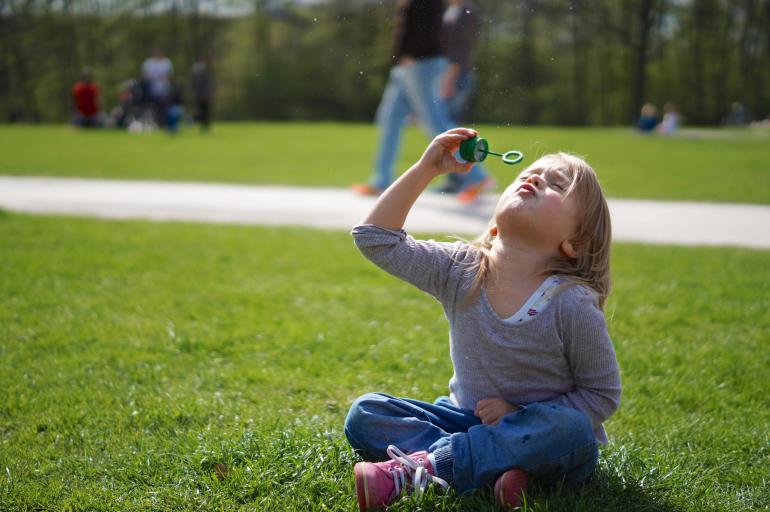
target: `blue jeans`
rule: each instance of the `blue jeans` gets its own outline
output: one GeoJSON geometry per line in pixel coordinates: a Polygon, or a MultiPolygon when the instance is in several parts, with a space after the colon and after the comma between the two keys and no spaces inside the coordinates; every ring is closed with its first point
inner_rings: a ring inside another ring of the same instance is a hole
{"type": "MultiPolygon", "coordinates": [[[[374,164],[374,173],[371,183],[375,188],[385,189],[393,182],[393,170],[400,145],[403,126],[408,115],[415,113],[429,136],[433,137],[456,126],[450,116],[446,102],[439,97],[440,80],[447,68],[449,62],[443,57],[434,57],[417,60],[408,65],[397,65],[391,68],[387,84],[377,110],[376,119],[379,130],[377,151],[374,164]]],[[[464,183],[471,184],[483,181],[486,177],[486,172],[477,164],[465,177],[464,183]]]]}
{"type": "Polygon", "coordinates": [[[438,476],[449,480],[459,494],[495,483],[496,478],[509,469],[517,468],[525,471],[542,484],[551,484],[562,481],[569,485],[582,483],[593,474],[598,458],[598,445],[589,419],[582,412],[562,406],[535,403],[524,406],[506,416],[497,425],[484,425],[472,411],[457,407],[446,397],[441,397],[433,404],[410,399],[397,398],[383,393],[369,393],[357,399],[352,406],[345,421],[345,434],[352,447],[367,460],[388,460],[386,449],[392,443],[407,453],[423,450],[433,453],[437,461],[438,476]],[[442,461],[448,454],[451,461],[451,471],[442,475],[442,461]]]}

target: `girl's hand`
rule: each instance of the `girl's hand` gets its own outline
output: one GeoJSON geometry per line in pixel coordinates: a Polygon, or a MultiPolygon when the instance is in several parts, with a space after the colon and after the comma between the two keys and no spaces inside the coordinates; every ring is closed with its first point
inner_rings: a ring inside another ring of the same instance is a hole
{"type": "Polygon", "coordinates": [[[480,418],[483,424],[488,425],[492,425],[496,424],[505,416],[519,409],[519,406],[510,403],[500,398],[487,398],[478,401],[474,414],[480,418]]]}
{"type": "Polygon", "coordinates": [[[460,145],[464,140],[472,138],[478,135],[475,130],[463,128],[456,128],[436,136],[430,144],[418,162],[417,165],[431,170],[436,175],[448,173],[468,173],[475,163],[470,162],[466,163],[462,163],[457,160],[454,155],[459,149],[460,145]]]}

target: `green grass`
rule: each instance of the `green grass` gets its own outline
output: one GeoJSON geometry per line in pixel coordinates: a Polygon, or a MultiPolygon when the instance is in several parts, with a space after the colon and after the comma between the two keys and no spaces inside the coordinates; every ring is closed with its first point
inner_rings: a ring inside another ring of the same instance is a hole
{"type": "MultiPolygon", "coordinates": [[[[429,400],[445,392],[451,369],[447,351],[447,329],[440,307],[428,297],[376,269],[355,251],[348,234],[298,229],[99,221],[0,214],[0,510],[355,510],[352,469],[355,459],[340,430],[350,400],[365,391],[378,390],[429,400]],[[226,464],[231,470],[222,482],[216,476],[216,464],[226,464]]],[[[770,414],[767,335],[770,330],[770,252],[733,249],[678,248],[617,244],[614,251],[615,290],[605,310],[623,371],[624,397],[620,411],[606,423],[614,443],[604,449],[596,478],[581,490],[534,489],[527,511],[675,511],[767,510],[770,414]]],[[[422,503],[400,502],[393,510],[493,510],[490,495],[482,491],[465,498],[432,494],[422,503]]]]}
{"type": "MultiPolygon", "coordinates": [[[[346,186],[369,177],[377,130],[371,125],[290,123],[250,123],[246,124],[217,124],[208,136],[189,129],[176,136],[160,133],[136,135],[120,131],[81,132],[66,126],[34,126],[0,125],[0,174],[69,176],[132,179],[153,179],[328,186],[346,186]]],[[[735,130],[731,131],[703,130],[695,135],[670,138],[640,135],[626,128],[564,128],[479,126],[480,132],[489,139],[493,150],[520,149],[526,153],[525,165],[540,155],[561,149],[586,156],[599,173],[607,193],[611,197],[756,203],[770,204],[770,135],[765,131],[735,130]]],[[[402,171],[417,159],[428,141],[415,127],[407,131],[397,172],[402,171]]],[[[507,183],[523,166],[510,167],[490,159],[488,167],[500,183],[507,183]]]]}

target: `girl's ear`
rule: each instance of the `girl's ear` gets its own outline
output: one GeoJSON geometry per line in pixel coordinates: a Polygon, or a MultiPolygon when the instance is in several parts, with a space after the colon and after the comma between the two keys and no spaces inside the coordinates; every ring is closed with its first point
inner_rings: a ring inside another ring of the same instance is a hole
{"type": "Polygon", "coordinates": [[[489,233],[492,237],[496,237],[498,234],[498,230],[497,226],[493,224],[489,228],[489,233]]]}
{"type": "Polygon", "coordinates": [[[566,256],[571,259],[576,259],[578,256],[578,252],[573,244],[570,240],[564,240],[560,245],[560,249],[562,253],[566,256]]]}

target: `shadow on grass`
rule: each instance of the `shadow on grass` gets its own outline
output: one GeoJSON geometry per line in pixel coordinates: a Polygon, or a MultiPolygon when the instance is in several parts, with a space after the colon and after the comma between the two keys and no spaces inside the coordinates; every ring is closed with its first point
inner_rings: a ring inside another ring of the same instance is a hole
{"type": "Polygon", "coordinates": [[[627,512],[675,512],[683,509],[673,503],[665,496],[667,487],[656,484],[649,485],[643,480],[628,480],[621,475],[610,473],[603,469],[599,469],[592,479],[582,487],[576,489],[562,488],[535,488],[532,493],[533,507],[529,510],[615,510],[627,512]],[[551,506],[547,506],[541,509],[536,503],[546,500],[551,506]]]}
{"type": "MultiPolygon", "coordinates": [[[[631,482],[609,473],[599,470],[588,483],[579,487],[533,485],[527,493],[524,504],[517,510],[521,512],[571,512],[575,511],[594,512],[620,511],[625,512],[677,512],[685,510],[671,501],[665,496],[667,489],[660,486],[646,486],[644,482],[631,482]]],[[[449,512],[500,512],[496,505],[491,489],[480,489],[461,497],[452,492],[445,494],[435,487],[430,487],[421,501],[404,497],[388,508],[393,512],[412,512],[426,510],[449,512]]],[[[708,509],[698,508],[710,512],[716,512],[716,508],[708,509]]]]}
{"type": "MultiPolygon", "coordinates": [[[[648,512],[675,512],[683,510],[666,498],[661,491],[627,486],[619,488],[613,485],[609,486],[595,481],[604,479],[605,475],[597,475],[593,481],[578,489],[532,486],[529,491],[524,504],[519,510],[523,512],[599,511],[648,512]]],[[[466,497],[456,498],[454,504],[446,503],[436,510],[492,512],[500,510],[496,507],[491,490],[479,490],[466,497]]],[[[407,505],[402,510],[416,510],[407,505]]]]}

